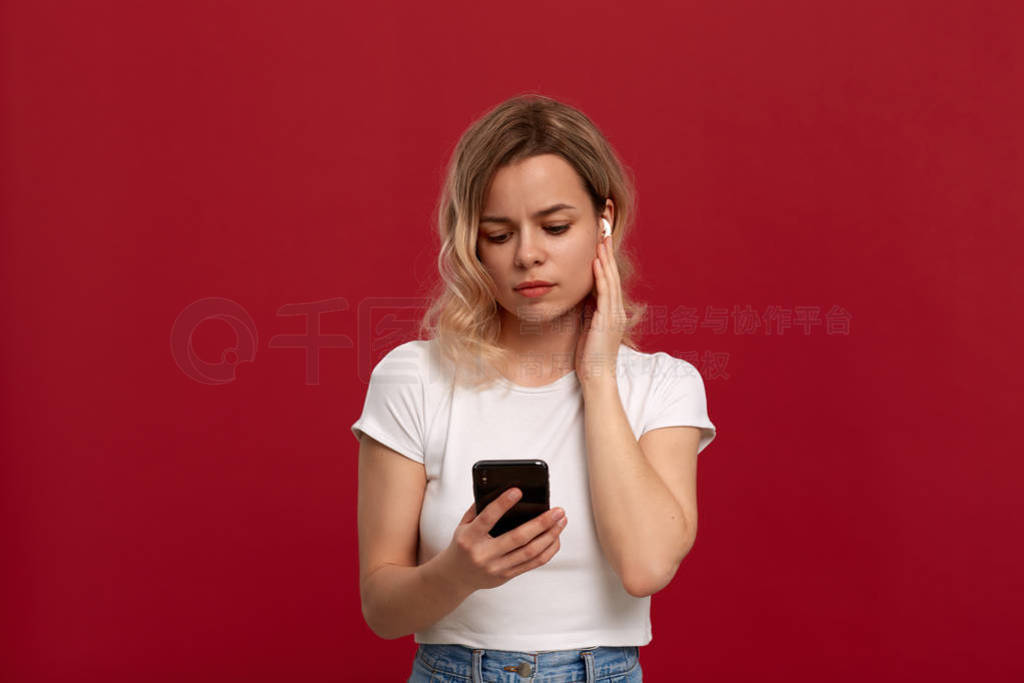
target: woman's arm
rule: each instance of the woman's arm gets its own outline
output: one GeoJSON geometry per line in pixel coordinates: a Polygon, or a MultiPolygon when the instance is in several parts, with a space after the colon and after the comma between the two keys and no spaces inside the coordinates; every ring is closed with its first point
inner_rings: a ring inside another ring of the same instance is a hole
{"type": "Polygon", "coordinates": [[[679,474],[667,482],[652,463],[666,461],[660,454],[646,454],[635,437],[622,405],[615,376],[587,383],[583,385],[586,444],[591,500],[597,533],[603,552],[629,593],[637,597],[650,595],[662,589],[670,582],[682,560],[693,545],[696,533],[696,516],[695,485],[695,470],[698,430],[694,428],[680,428],[678,439],[657,441],[679,451],[667,452],[679,474]],[[674,493],[670,486],[674,485],[680,490],[674,493]]]}
{"type": "Polygon", "coordinates": [[[617,361],[627,319],[623,305],[622,287],[611,237],[606,233],[593,262],[597,295],[596,306],[585,304],[582,330],[577,342],[575,367],[582,386],[589,483],[595,526],[602,550],[628,593],[638,598],[654,594],[670,582],[682,560],[692,546],[696,533],[696,468],[699,432],[695,427],[650,430],[637,441],[622,404],[617,379],[617,361]],[[666,432],[651,438],[650,431],[666,432]]]}
{"type": "Polygon", "coordinates": [[[424,630],[452,611],[474,591],[447,581],[441,564],[442,556],[438,555],[422,565],[413,567],[387,564],[377,568],[362,584],[362,600],[364,620],[380,638],[393,639],[424,630]]]}
{"type": "Polygon", "coordinates": [[[425,469],[423,465],[394,451],[365,434],[359,442],[358,522],[360,573],[360,592],[363,616],[369,627],[379,636],[386,639],[398,638],[428,627],[453,610],[473,592],[446,579],[442,554],[416,567],[419,519],[426,483],[425,469]]]}

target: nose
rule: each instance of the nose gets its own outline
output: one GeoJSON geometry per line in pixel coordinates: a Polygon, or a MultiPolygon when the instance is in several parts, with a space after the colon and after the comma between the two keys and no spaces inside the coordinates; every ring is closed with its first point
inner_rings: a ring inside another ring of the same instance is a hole
{"type": "Polygon", "coordinates": [[[538,263],[543,262],[544,254],[540,236],[536,233],[529,229],[518,231],[518,242],[515,251],[515,260],[517,266],[527,268],[538,263]]]}

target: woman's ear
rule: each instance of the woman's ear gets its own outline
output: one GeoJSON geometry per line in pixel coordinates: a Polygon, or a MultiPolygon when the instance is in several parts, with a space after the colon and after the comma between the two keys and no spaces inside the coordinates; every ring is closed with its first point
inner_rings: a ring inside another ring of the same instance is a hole
{"type": "Polygon", "coordinates": [[[611,199],[607,197],[601,218],[608,223],[608,230],[610,233],[613,229],[613,225],[615,218],[615,206],[611,199]]]}

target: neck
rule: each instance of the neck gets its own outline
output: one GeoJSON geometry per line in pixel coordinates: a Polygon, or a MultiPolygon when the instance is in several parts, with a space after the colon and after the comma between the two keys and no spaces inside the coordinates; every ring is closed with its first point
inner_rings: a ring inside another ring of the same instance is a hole
{"type": "Polygon", "coordinates": [[[581,329],[581,313],[583,306],[582,302],[554,319],[543,321],[518,318],[505,310],[501,310],[501,326],[497,343],[512,352],[510,364],[501,369],[504,375],[513,379],[533,377],[539,379],[563,376],[573,370],[576,345],[581,329]]]}

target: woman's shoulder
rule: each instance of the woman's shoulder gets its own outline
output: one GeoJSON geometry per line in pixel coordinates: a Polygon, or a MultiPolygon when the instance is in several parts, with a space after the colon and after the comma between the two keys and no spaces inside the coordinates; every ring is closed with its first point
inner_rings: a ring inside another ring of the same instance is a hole
{"type": "Polygon", "coordinates": [[[401,343],[393,347],[384,354],[378,363],[413,362],[423,362],[429,352],[430,340],[415,339],[401,343]]]}
{"type": "Polygon", "coordinates": [[[645,351],[633,348],[623,344],[620,348],[620,364],[625,372],[635,375],[657,377],[679,375],[699,376],[699,372],[695,366],[684,359],[673,355],[665,351],[645,351]]]}
{"type": "Polygon", "coordinates": [[[444,375],[444,366],[437,341],[433,339],[417,339],[400,343],[392,348],[378,361],[373,370],[373,376],[384,380],[396,377],[416,380],[425,384],[435,382],[444,375]]]}

